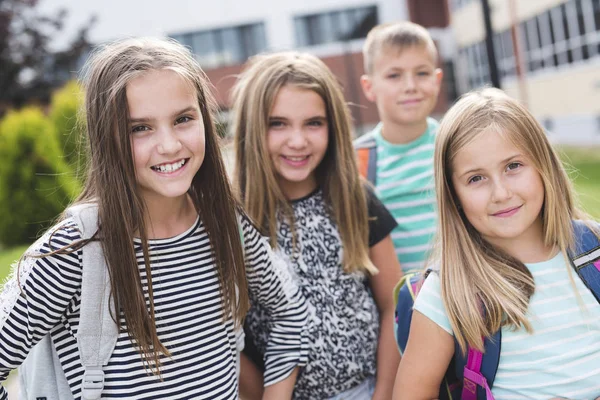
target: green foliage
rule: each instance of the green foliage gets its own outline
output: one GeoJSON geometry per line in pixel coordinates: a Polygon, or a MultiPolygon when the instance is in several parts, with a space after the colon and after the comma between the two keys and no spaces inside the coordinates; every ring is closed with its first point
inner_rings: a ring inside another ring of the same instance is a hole
{"type": "Polygon", "coordinates": [[[79,185],[73,178],[63,158],[56,136],[55,128],[49,119],[45,117],[40,109],[30,107],[22,110],[9,112],[0,123],[0,196],[0,243],[8,246],[31,243],[38,235],[65,207],[79,190],[79,185]]]}
{"type": "Polygon", "coordinates": [[[66,162],[75,173],[75,175],[82,179],[85,175],[83,169],[86,164],[85,149],[85,122],[80,119],[78,113],[83,100],[83,90],[76,81],[70,81],[62,88],[53,94],[51,101],[50,112],[49,116],[54,125],[61,150],[66,162]]]}
{"type": "Polygon", "coordinates": [[[590,147],[586,148],[580,147],[561,147],[559,152],[577,191],[580,202],[584,210],[597,220],[600,221],[600,148],[596,147],[590,147]]]}

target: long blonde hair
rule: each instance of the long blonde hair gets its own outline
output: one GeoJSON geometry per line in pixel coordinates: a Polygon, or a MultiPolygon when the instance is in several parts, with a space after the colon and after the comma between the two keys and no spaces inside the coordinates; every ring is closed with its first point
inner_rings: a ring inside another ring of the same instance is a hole
{"type": "Polygon", "coordinates": [[[463,352],[467,345],[483,351],[483,337],[489,337],[504,325],[513,329],[524,328],[531,332],[531,326],[526,315],[530,298],[536,288],[531,273],[523,263],[487,242],[469,222],[458,206],[456,194],[451,180],[453,159],[460,150],[483,132],[493,131],[503,135],[525,154],[541,176],[545,194],[541,215],[543,226],[543,239],[546,246],[557,246],[566,258],[567,252],[575,246],[571,219],[584,218],[585,214],[577,208],[574,190],[566,172],[557,154],[551,145],[542,127],[524,106],[497,89],[487,88],[464,95],[444,116],[436,139],[434,159],[436,193],[439,216],[435,251],[433,259],[440,263],[441,293],[454,334],[463,352]]]}
{"type": "Polygon", "coordinates": [[[359,271],[378,272],[368,257],[368,220],[366,194],[358,172],[352,141],[350,113],[344,99],[340,85],[325,64],[313,55],[291,52],[255,56],[238,79],[233,92],[233,117],[232,128],[235,135],[236,158],[234,184],[247,212],[269,236],[273,247],[277,247],[277,213],[281,212],[293,225],[293,209],[280,188],[266,145],[269,118],[277,92],[286,85],[314,91],[322,98],[325,104],[329,131],[329,143],[324,157],[316,171],[317,180],[339,230],[344,250],[344,270],[349,271],[359,271]]]}

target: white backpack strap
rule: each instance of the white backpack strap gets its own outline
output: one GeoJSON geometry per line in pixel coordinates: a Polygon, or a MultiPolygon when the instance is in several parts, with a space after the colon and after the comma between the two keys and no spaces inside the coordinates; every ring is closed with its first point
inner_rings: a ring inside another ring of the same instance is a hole
{"type": "MultiPolygon", "coordinates": [[[[114,304],[111,300],[110,295],[111,290],[109,273],[101,244],[97,239],[87,243],[82,249],[82,284],[80,308],[80,317],[78,329],[78,345],[82,364],[84,368],[84,374],[82,384],[82,399],[87,400],[100,399],[104,385],[104,374],[101,366],[107,365],[116,344],[119,332],[117,324],[112,319],[110,310],[114,308],[114,304]]],[[[90,239],[98,231],[98,207],[94,204],[83,204],[69,208],[68,213],[76,222],[81,232],[82,239],[90,239]]]]}
{"type": "MultiPolygon", "coordinates": [[[[236,338],[236,369],[238,381],[240,376],[240,355],[243,350],[245,346],[245,334],[243,328],[243,326],[239,326],[235,332],[236,338]]],[[[245,244],[244,237],[242,216],[238,212],[237,216],[237,220],[238,230],[245,259],[245,244]]],[[[237,285],[235,285],[236,299],[239,299],[239,289],[237,285]]]]}

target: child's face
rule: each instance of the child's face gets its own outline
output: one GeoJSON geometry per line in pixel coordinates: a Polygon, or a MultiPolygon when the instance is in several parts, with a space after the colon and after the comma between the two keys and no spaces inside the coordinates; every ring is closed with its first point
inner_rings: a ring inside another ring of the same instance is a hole
{"type": "Polygon", "coordinates": [[[329,132],[326,109],[324,101],[316,92],[291,85],[286,85],[281,88],[277,94],[268,120],[267,148],[282,190],[288,199],[295,199],[310,194],[317,186],[315,170],[322,160],[327,149],[329,132]]]}
{"type": "Polygon", "coordinates": [[[538,245],[543,244],[541,212],[545,196],[545,191],[542,179],[529,157],[501,135],[493,131],[487,131],[482,133],[457,153],[452,163],[452,180],[459,203],[467,219],[473,226],[488,242],[501,248],[508,249],[515,246],[538,245]]]}
{"type": "Polygon", "coordinates": [[[205,134],[203,120],[199,107],[196,93],[186,81],[174,72],[166,70],[154,70],[143,74],[127,84],[126,93],[131,124],[130,135],[137,181],[146,200],[158,200],[183,196],[187,193],[193,178],[203,162],[205,154],[205,134]]]}
{"type": "Polygon", "coordinates": [[[441,83],[442,73],[440,69],[436,68],[432,55],[425,46],[411,46],[399,52],[393,49],[384,48],[379,51],[374,60],[372,74],[363,76],[361,81],[366,97],[371,101],[376,103],[380,118],[385,123],[392,124],[399,127],[406,126],[412,126],[424,123],[435,107],[441,83]]]}

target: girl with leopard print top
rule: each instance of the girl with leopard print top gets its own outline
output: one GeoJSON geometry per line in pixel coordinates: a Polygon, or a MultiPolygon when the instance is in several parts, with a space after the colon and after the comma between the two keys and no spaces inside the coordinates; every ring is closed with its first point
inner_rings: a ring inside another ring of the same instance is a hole
{"type": "MultiPolygon", "coordinates": [[[[288,268],[310,304],[312,322],[308,337],[310,349],[308,364],[300,371],[294,391],[293,399],[390,399],[399,358],[393,335],[394,306],[391,291],[401,275],[390,234],[397,223],[359,176],[352,143],[351,118],[340,87],[331,71],[315,56],[297,53],[279,53],[254,57],[239,78],[234,90],[233,124],[236,152],[235,186],[248,213],[269,238],[273,247],[282,255],[288,268]]],[[[270,314],[252,300],[245,326],[247,337],[240,383],[242,396],[250,399],[261,398],[260,372],[270,332],[270,314]]]]}

